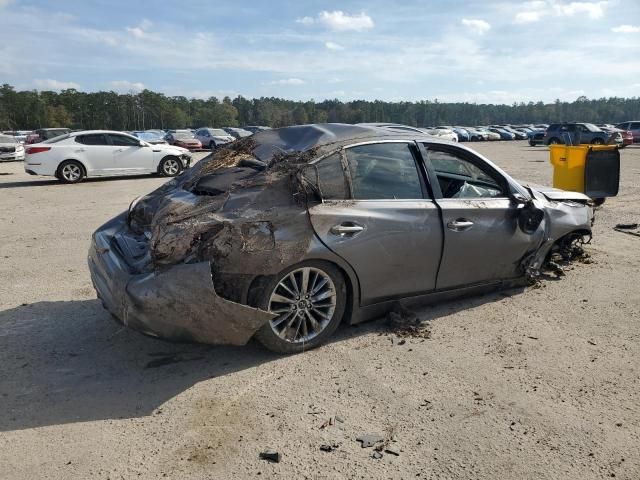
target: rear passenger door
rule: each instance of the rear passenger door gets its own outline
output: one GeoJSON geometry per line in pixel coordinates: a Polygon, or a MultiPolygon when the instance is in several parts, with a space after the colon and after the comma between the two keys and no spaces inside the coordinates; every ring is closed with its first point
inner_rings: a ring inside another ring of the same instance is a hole
{"type": "Polygon", "coordinates": [[[103,133],[81,134],[75,137],[76,144],[73,152],[77,159],[82,161],[86,168],[88,176],[95,175],[108,175],[113,174],[116,169],[113,159],[112,148],[106,137],[103,133]]]}
{"type": "Polygon", "coordinates": [[[437,144],[425,144],[423,153],[436,200],[441,209],[444,232],[444,247],[436,287],[441,290],[473,285],[518,277],[520,261],[540,238],[543,233],[541,228],[532,234],[525,234],[518,226],[519,209],[517,204],[511,201],[508,194],[509,184],[502,175],[481,158],[464,149],[437,144]]]}
{"type": "Polygon", "coordinates": [[[351,265],[358,277],[360,284],[361,305],[366,305],[405,296],[429,292],[435,288],[436,276],[442,248],[442,232],[437,206],[429,194],[423,168],[418,161],[417,145],[412,142],[381,142],[350,146],[316,163],[319,185],[323,201],[309,209],[312,225],[317,235],[327,247],[351,265]]]}

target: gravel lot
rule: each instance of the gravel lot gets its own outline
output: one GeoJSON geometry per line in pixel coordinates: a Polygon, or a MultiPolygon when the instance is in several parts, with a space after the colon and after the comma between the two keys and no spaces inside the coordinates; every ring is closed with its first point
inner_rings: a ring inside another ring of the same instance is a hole
{"type": "MultiPolygon", "coordinates": [[[[243,348],[171,344],[118,327],[95,298],[85,261],[91,232],[103,222],[128,207],[132,199],[164,183],[162,178],[146,177],[89,181],[71,186],[26,175],[18,162],[0,165],[0,479],[133,478],[311,478],[598,479],[606,477],[640,479],[640,238],[613,231],[615,223],[640,221],[640,147],[623,149],[621,192],[597,213],[591,264],[576,263],[561,280],[543,282],[542,286],[478,297],[419,310],[420,317],[431,320],[431,339],[409,338],[404,342],[386,330],[383,320],[341,329],[332,343],[317,350],[290,357],[277,357],[252,344],[243,348]],[[362,448],[355,438],[368,432],[394,438],[388,445],[399,452],[372,459],[373,448],[362,448]],[[269,446],[283,454],[280,464],[259,460],[259,453],[269,446]],[[333,452],[320,451],[321,444],[335,445],[333,452]]],[[[546,147],[531,148],[522,141],[472,145],[518,178],[548,184],[552,174],[546,147]]]]}

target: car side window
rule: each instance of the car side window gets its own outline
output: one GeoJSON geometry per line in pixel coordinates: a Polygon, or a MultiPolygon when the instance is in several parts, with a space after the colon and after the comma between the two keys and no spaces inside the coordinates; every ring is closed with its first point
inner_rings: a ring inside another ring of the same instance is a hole
{"type": "MultiPolygon", "coordinates": [[[[341,160],[341,156],[338,152],[323,159],[314,165],[317,169],[319,186],[321,195],[324,200],[343,200],[349,198],[348,188],[341,160]]],[[[311,176],[313,173],[309,173],[305,176],[311,176]]]]}
{"type": "Polygon", "coordinates": [[[444,198],[495,198],[507,196],[491,173],[479,167],[470,161],[459,155],[445,151],[428,149],[428,159],[435,172],[442,194],[444,198]]]}
{"type": "Polygon", "coordinates": [[[136,146],[140,146],[140,141],[123,135],[112,134],[108,134],[108,136],[111,141],[112,145],[117,146],[125,146],[129,147],[136,146]]]}
{"type": "Polygon", "coordinates": [[[422,187],[414,156],[408,143],[379,143],[350,147],[345,150],[351,179],[353,198],[362,200],[379,199],[423,199],[422,187]]]}
{"type": "Polygon", "coordinates": [[[629,124],[629,130],[636,130],[640,129],[640,122],[633,122],[629,124]]]}
{"type": "Polygon", "coordinates": [[[103,134],[88,134],[86,135],[81,135],[76,137],[75,140],[78,144],[79,143],[86,145],[108,145],[106,138],[103,134]]]}

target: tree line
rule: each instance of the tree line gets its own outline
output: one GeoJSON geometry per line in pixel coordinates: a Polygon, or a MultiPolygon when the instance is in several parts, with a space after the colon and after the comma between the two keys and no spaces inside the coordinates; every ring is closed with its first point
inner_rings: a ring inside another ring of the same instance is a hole
{"type": "Polygon", "coordinates": [[[271,97],[248,99],[241,96],[203,99],[169,96],[146,89],[140,92],[118,93],[112,91],[86,92],[69,89],[59,91],[16,91],[11,85],[5,84],[0,87],[0,130],[24,130],[51,127],[65,127],[77,129],[93,129],[134,130],[197,127],[206,126],[213,127],[255,125],[275,127],[309,123],[339,122],[344,123],[375,122],[401,123],[414,126],[511,124],[580,121],[598,123],[613,123],[640,118],[640,97],[587,99],[583,96],[572,102],[556,101],[552,103],[537,102],[505,104],[445,103],[437,101],[394,102],[357,100],[345,102],[339,100],[309,101],[296,101],[271,97]]]}

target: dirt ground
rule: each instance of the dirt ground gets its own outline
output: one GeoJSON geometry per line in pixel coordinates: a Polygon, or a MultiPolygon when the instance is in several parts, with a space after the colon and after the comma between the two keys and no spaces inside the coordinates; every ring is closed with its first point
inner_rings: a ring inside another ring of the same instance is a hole
{"type": "MultiPolygon", "coordinates": [[[[383,320],[340,329],[332,343],[314,351],[288,357],[274,356],[253,343],[244,348],[173,344],[150,338],[118,326],[96,299],[85,261],[91,233],[107,219],[127,208],[131,200],[165,182],[153,177],[87,181],[74,187],[24,174],[20,163],[0,164],[0,479],[260,478],[597,479],[608,477],[637,480],[640,472],[640,238],[612,230],[616,222],[640,222],[640,146],[623,150],[620,196],[608,200],[597,214],[593,243],[587,247],[593,263],[575,263],[561,280],[545,280],[539,288],[510,291],[424,308],[417,314],[430,322],[431,338],[401,338],[388,332],[383,320]],[[397,454],[383,452],[380,458],[355,440],[362,434],[380,434],[397,454]],[[280,464],[261,460],[258,454],[269,446],[282,454],[280,464]]],[[[471,145],[520,179],[549,184],[552,175],[546,147],[532,148],[520,141],[471,145]]]]}

